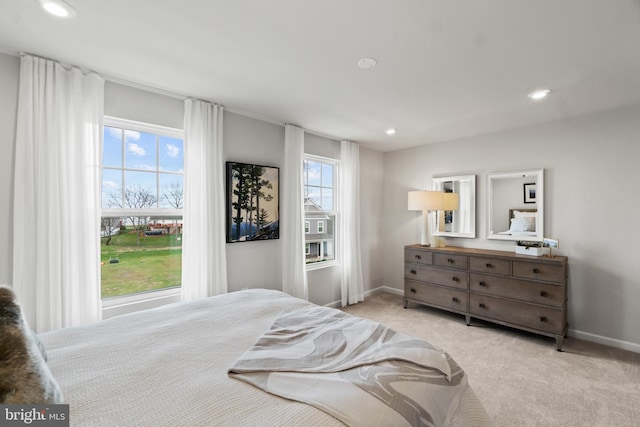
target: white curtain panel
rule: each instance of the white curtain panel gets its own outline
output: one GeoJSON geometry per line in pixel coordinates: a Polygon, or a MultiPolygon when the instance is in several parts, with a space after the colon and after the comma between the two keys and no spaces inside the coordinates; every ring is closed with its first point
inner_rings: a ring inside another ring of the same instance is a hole
{"type": "Polygon", "coordinates": [[[305,264],[304,215],[303,157],[304,153],[304,133],[303,129],[290,125],[285,125],[285,135],[284,164],[282,174],[282,187],[280,235],[283,240],[283,261],[282,265],[283,291],[295,297],[308,300],[308,288],[305,264]]]}
{"type": "Polygon", "coordinates": [[[93,73],[84,73],[78,69],[26,54],[21,57],[16,139],[14,189],[13,286],[21,304],[28,323],[37,333],[98,321],[101,317],[100,282],[100,169],[104,90],[104,79],[93,73]]]}
{"type": "Polygon", "coordinates": [[[192,300],[220,294],[227,292],[227,276],[225,239],[225,213],[223,143],[223,107],[205,102],[187,98],[185,102],[184,139],[185,152],[184,167],[183,248],[182,271],[182,300],[192,300]]]}
{"type": "Polygon", "coordinates": [[[355,304],[364,300],[364,290],[361,259],[360,217],[359,144],[348,141],[341,141],[341,149],[339,181],[340,198],[339,203],[339,224],[341,268],[341,301],[343,307],[350,304],[355,304]]]}

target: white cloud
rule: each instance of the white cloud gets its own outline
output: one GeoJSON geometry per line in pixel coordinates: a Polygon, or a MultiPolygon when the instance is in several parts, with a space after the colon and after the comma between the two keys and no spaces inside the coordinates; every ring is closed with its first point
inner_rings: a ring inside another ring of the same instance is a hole
{"type": "Polygon", "coordinates": [[[119,128],[107,127],[108,134],[113,137],[119,139],[121,138],[121,129],[119,128]]]}
{"type": "Polygon", "coordinates": [[[129,130],[125,130],[125,139],[128,141],[132,140],[134,141],[138,141],[140,138],[141,137],[140,132],[129,130]]]}
{"type": "Polygon", "coordinates": [[[119,187],[117,183],[113,181],[103,181],[103,187],[109,188],[112,189],[118,189],[119,187]]]}
{"type": "Polygon", "coordinates": [[[166,144],[167,154],[169,156],[174,158],[178,156],[180,152],[180,148],[175,145],[171,144],[166,144]]]}
{"type": "Polygon", "coordinates": [[[129,152],[135,155],[142,156],[146,155],[146,152],[143,147],[142,147],[135,143],[127,143],[127,148],[129,152]]]}

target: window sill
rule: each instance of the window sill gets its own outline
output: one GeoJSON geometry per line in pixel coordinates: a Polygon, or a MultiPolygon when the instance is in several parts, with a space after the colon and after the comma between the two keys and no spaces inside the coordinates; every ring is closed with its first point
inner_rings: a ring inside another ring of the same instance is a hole
{"type": "Polygon", "coordinates": [[[337,266],[341,264],[338,261],[334,260],[335,261],[320,262],[308,264],[305,265],[307,271],[319,270],[320,269],[337,266]]]}
{"type": "Polygon", "coordinates": [[[180,301],[181,297],[181,287],[175,287],[168,289],[145,292],[117,297],[113,297],[102,299],[102,309],[103,319],[105,319],[119,315],[142,310],[180,301]]]}

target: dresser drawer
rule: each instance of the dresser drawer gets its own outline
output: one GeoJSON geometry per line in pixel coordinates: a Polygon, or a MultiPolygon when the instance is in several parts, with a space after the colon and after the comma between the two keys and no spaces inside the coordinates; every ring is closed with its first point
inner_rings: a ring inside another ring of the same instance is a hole
{"type": "Polygon", "coordinates": [[[468,311],[468,295],[465,291],[426,284],[409,280],[405,280],[405,297],[409,299],[416,300],[428,304],[463,312],[468,311]]]}
{"type": "Polygon", "coordinates": [[[468,289],[468,275],[467,271],[461,271],[439,268],[424,265],[409,263],[405,263],[405,278],[408,279],[422,281],[440,285],[463,289],[468,289]]]}
{"type": "Polygon", "coordinates": [[[510,261],[501,259],[478,257],[470,257],[470,270],[475,271],[495,274],[506,275],[510,275],[510,261]]]}
{"type": "Polygon", "coordinates": [[[439,253],[433,254],[433,264],[437,266],[441,266],[450,268],[463,269],[468,269],[468,256],[462,255],[458,255],[439,253]]]}
{"type": "Polygon", "coordinates": [[[476,273],[470,273],[470,291],[511,298],[523,301],[558,307],[562,307],[566,300],[565,287],[560,285],[547,284],[523,280],[512,279],[505,277],[494,276],[476,273]]]}
{"type": "Polygon", "coordinates": [[[566,326],[566,311],[562,309],[558,309],[519,302],[494,298],[490,296],[474,294],[470,294],[469,299],[469,310],[471,314],[496,320],[517,326],[521,326],[549,333],[558,334],[563,334],[566,326]]]}
{"type": "Polygon", "coordinates": [[[565,267],[562,265],[539,263],[520,261],[513,261],[513,276],[521,278],[540,280],[561,283],[563,283],[565,279],[565,267]]]}
{"type": "Polygon", "coordinates": [[[405,249],[404,256],[404,261],[407,262],[417,263],[424,264],[433,264],[432,260],[433,256],[432,252],[427,251],[423,251],[412,249],[405,249]]]}

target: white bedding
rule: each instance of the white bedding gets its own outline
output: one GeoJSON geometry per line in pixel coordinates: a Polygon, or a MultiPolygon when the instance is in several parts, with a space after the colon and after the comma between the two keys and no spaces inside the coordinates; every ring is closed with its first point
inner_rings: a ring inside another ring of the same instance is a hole
{"type": "MultiPolygon", "coordinates": [[[[175,304],[114,318],[89,326],[58,330],[39,335],[48,350],[50,368],[59,383],[70,409],[71,426],[200,426],[222,425],[233,426],[320,426],[343,425],[337,419],[311,406],[275,396],[227,376],[227,371],[257,340],[283,311],[312,305],[277,291],[263,290],[250,290],[231,293],[201,300],[175,304]]],[[[489,423],[486,413],[471,390],[466,389],[451,425],[483,425],[489,423]]]]}

